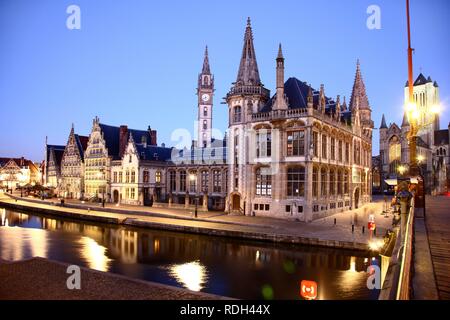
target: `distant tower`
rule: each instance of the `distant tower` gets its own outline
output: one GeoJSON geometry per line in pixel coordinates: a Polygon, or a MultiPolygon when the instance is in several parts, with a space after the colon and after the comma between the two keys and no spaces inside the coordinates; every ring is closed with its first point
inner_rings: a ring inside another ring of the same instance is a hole
{"type": "Polygon", "coordinates": [[[205,50],[203,65],[202,70],[198,77],[198,86],[197,90],[198,100],[198,128],[197,147],[210,147],[211,145],[212,133],[211,135],[212,123],[212,108],[213,104],[214,82],[214,78],[211,73],[210,70],[208,54],[208,46],[205,50]]]}
{"type": "MultiPolygon", "coordinates": [[[[419,128],[418,135],[431,147],[434,142],[434,136],[433,132],[440,129],[439,119],[439,115],[432,112],[433,105],[439,105],[439,88],[437,82],[432,80],[431,77],[426,78],[421,72],[413,84],[413,97],[419,112],[419,116],[417,120],[417,125],[419,128]]],[[[404,88],[405,104],[409,101],[409,94],[408,81],[404,88]]]]}

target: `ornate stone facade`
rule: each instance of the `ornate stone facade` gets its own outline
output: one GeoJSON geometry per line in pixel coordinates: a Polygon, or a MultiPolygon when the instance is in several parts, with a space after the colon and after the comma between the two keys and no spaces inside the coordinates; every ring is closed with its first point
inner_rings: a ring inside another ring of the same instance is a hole
{"type": "Polygon", "coordinates": [[[298,219],[302,221],[309,221],[323,216],[357,207],[371,200],[371,173],[372,129],[371,111],[367,97],[358,62],[350,105],[348,110],[345,101],[341,104],[339,96],[334,100],[326,96],[323,84],[318,92],[309,85],[295,78],[284,81],[284,58],[280,44],[276,61],[276,94],[271,97],[269,90],[264,87],[259,76],[250,21],[248,21],[245,33],[243,50],[237,78],[226,98],[229,110],[228,155],[229,171],[227,211],[250,215],[260,215],[298,219]]]}
{"type": "Polygon", "coordinates": [[[67,144],[65,148],[61,162],[61,181],[59,185],[59,195],[65,198],[70,198],[79,199],[83,198],[84,192],[84,155],[89,138],[85,136],[81,136],[74,133],[74,128],[72,125],[67,144]]]}

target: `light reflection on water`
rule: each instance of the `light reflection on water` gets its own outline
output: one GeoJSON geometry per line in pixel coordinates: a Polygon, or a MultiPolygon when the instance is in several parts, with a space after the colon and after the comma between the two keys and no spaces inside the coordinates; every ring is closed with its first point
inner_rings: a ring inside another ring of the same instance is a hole
{"type": "Polygon", "coordinates": [[[72,264],[76,264],[98,270],[113,272],[136,278],[187,288],[194,291],[203,291],[236,298],[259,299],[263,297],[262,288],[269,285],[272,289],[274,299],[299,299],[299,284],[301,280],[312,280],[319,283],[319,299],[372,299],[377,297],[366,288],[366,268],[371,259],[367,256],[344,251],[314,248],[278,246],[264,243],[237,241],[222,238],[90,224],[23,214],[1,209],[2,228],[0,226],[0,257],[9,260],[18,260],[39,256],[72,264]],[[10,227],[6,227],[5,221],[9,222],[10,227]]]}

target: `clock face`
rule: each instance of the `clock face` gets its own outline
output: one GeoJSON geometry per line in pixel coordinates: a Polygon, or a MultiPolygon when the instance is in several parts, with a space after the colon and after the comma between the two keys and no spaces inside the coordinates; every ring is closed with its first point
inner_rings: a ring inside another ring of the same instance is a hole
{"type": "Polygon", "coordinates": [[[209,99],[209,94],[203,94],[202,97],[201,97],[204,102],[208,101],[209,99]]]}

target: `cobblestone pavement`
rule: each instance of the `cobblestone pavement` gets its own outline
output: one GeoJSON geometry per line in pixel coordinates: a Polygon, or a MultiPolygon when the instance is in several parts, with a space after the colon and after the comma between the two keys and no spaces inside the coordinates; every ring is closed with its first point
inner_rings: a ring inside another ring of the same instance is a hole
{"type": "Polygon", "coordinates": [[[10,263],[0,259],[0,299],[5,300],[91,300],[197,300],[224,299],[223,297],[160,284],[156,283],[132,279],[119,275],[92,270],[85,268],[80,268],[80,290],[69,290],[66,283],[68,278],[71,274],[67,273],[68,264],[52,261],[42,258],[34,258],[29,260],[10,263]]]}
{"type": "MultiPolygon", "coordinates": [[[[369,244],[370,237],[367,229],[368,213],[374,213],[377,225],[381,228],[373,238],[381,238],[384,234],[383,229],[389,228],[393,217],[386,218],[381,214],[383,204],[381,199],[376,199],[376,201],[357,210],[357,213],[350,211],[340,213],[309,223],[265,217],[238,216],[215,212],[200,213],[197,219],[193,218],[191,212],[175,209],[151,208],[136,206],[119,206],[123,213],[105,212],[95,210],[100,205],[84,204],[86,207],[90,206],[89,215],[115,218],[120,220],[129,219],[152,222],[162,224],[187,226],[199,228],[208,228],[227,231],[239,231],[253,233],[262,233],[272,235],[287,235],[306,238],[352,242],[362,244],[369,244]],[[351,220],[355,222],[355,229],[352,234],[351,220]],[[362,226],[366,226],[365,233],[362,232],[362,226]],[[334,226],[334,217],[338,221],[334,226]]],[[[15,203],[36,207],[54,209],[55,205],[48,201],[38,203],[19,200],[15,203]]],[[[58,210],[86,214],[87,210],[69,208],[58,206],[58,210]]],[[[15,200],[3,196],[2,201],[15,202],[15,200]]],[[[115,205],[108,205],[107,208],[116,209],[115,205]]],[[[79,202],[69,201],[73,203],[80,204],[79,202]]]]}

